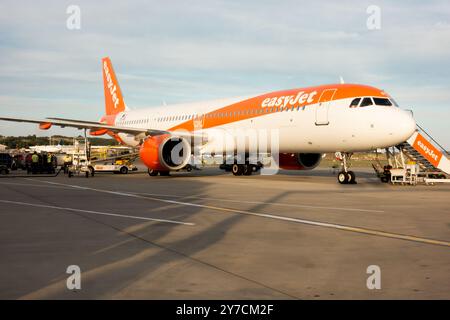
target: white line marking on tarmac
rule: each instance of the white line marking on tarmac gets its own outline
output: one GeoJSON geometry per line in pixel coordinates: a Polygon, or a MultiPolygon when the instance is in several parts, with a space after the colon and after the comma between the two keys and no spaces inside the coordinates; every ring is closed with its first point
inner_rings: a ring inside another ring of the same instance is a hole
{"type": "Polygon", "coordinates": [[[228,212],[273,219],[298,223],[302,224],[322,227],[335,229],[376,236],[411,241],[427,244],[450,247],[450,242],[426,238],[381,231],[376,230],[330,223],[310,220],[300,219],[288,217],[269,214],[259,213],[241,210],[218,207],[193,203],[149,197],[128,193],[113,191],[73,185],[69,185],[46,181],[41,181],[51,184],[67,186],[80,189],[124,196],[145,199],[162,202],[209,209],[217,211],[228,212]]]}
{"type": "Polygon", "coordinates": [[[336,210],[345,211],[350,211],[369,212],[384,213],[384,210],[366,209],[353,208],[337,207],[315,206],[311,205],[304,205],[292,204],[277,202],[268,202],[252,201],[238,200],[219,198],[213,198],[193,196],[183,196],[163,194],[146,193],[142,193],[130,192],[132,194],[144,195],[157,196],[177,198],[189,198],[202,200],[206,200],[228,202],[241,203],[254,204],[258,204],[278,206],[295,207],[301,208],[316,209],[336,210]]]}
{"type": "MultiPolygon", "coordinates": [[[[52,188],[69,189],[71,188],[69,187],[56,186],[37,184],[20,183],[6,182],[0,182],[0,185],[15,185],[20,186],[37,187],[52,188]]],[[[30,180],[32,179],[25,178],[23,179],[30,180]]]]}
{"type": "Polygon", "coordinates": [[[196,224],[186,222],[171,220],[152,218],[145,217],[139,216],[134,216],[119,214],[110,213],[79,209],[73,208],[45,205],[31,203],[11,201],[7,200],[1,200],[0,198],[0,202],[9,204],[29,206],[45,208],[70,211],[86,213],[94,214],[99,215],[109,216],[134,219],[150,221],[179,224],[192,226],[196,224]]]}
{"type": "MultiPolygon", "coordinates": [[[[230,202],[235,203],[257,204],[278,206],[291,207],[324,210],[322,209],[329,210],[347,211],[356,212],[363,212],[384,213],[384,210],[366,209],[355,208],[337,207],[318,206],[310,205],[291,204],[287,203],[277,202],[268,202],[254,201],[238,200],[219,198],[215,198],[192,196],[188,195],[186,196],[163,194],[148,193],[134,192],[126,192],[124,193],[138,195],[158,196],[162,197],[194,199],[212,201],[230,202]]],[[[49,187],[58,188],[62,188],[63,184],[59,184],[58,183],[59,187],[53,186],[46,186],[49,187]]],[[[37,187],[42,185],[31,184],[28,186],[37,187]]],[[[66,189],[69,187],[77,187],[70,185],[64,185],[66,189]]],[[[43,181],[44,182],[54,184],[53,182],[43,181]]],[[[27,184],[19,184],[22,185],[29,185],[27,184]]]]}

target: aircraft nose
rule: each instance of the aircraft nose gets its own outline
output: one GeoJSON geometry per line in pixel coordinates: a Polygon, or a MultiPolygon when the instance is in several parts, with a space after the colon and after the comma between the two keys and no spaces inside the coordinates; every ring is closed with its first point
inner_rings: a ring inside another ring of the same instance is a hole
{"type": "Polygon", "coordinates": [[[398,110],[399,112],[397,124],[398,124],[398,128],[397,132],[399,137],[404,141],[406,141],[416,130],[416,122],[413,116],[413,112],[410,110],[398,110]]]}

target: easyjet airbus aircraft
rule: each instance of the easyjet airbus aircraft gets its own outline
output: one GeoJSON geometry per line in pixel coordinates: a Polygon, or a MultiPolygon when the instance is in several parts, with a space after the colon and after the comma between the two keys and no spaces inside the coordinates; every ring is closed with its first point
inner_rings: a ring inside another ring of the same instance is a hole
{"type": "Polygon", "coordinates": [[[167,175],[170,171],[182,169],[192,161],[192,154],[232,154],[231,169],[234,175],[248,175],[262,167],[261,163],[251,160],[250,154],[260,152],[277,153],[279,168],[298,170],[312,169],[319,164],[323,153],[340,151],[343,155],[343,169],[338,176],[339,183],[355,183],[355,174],[347,168],[346,160],[353,152],[393,146],[405,141],[416,131],[416,124],[410,111],[400,109],[392,98],[384,91],[370,86],[351,84],[335,84],[273,92],[255,96],[156,107],[140,110],[130,110],[126,105],[109,57],[102,61],[106,113],[98,122],[53,118],[41,120],[2,117],[0,120],[36,123],[43,129],[49,129],[52,125],[90,130],[91,135],[109,134],[125,145],[140,147],[141,159],[149,169],[149,175],[167,175]],[[256,149],[250,144],[251,136],[242,133],[256,131],[256,149]],[[243,150],[239,151],[237,140],[243,140],[243,150]],[[245,156],[238,157],[238,151],[245,156]]]}

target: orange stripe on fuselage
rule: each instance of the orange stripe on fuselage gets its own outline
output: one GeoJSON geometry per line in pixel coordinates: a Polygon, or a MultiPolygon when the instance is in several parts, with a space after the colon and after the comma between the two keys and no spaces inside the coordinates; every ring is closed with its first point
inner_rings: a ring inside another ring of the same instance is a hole
{"type": "Polygon", "coordinates": [[[324,85],[320,86],[279,91],[269,93],[238,102],[234,104],[208,112],[196,119],[186,121],[169,129],[171,131],[183,129],[182,130],[194,131],[196,126],[194,128],[194,122],[198,121],[198,128],[205,129],[220,126],[239,121],[262,116],[268,114],[280,111],[280,107],[284,111],[287,109],[298,108],[317,103],[323,91],[330,89],[337,89],[331,101],[355,97],[367,96],[384,97],[389,96],[383,91],[374,87],[362,85],[346,84],[335,84],[333,85],[324,85]],[[309,99],[304,99],[306,95],[309,99]],[[264,102],[270,101],[268,104],[264,102]],[[271,104],[275,102],[275,106],[271,104]]]}

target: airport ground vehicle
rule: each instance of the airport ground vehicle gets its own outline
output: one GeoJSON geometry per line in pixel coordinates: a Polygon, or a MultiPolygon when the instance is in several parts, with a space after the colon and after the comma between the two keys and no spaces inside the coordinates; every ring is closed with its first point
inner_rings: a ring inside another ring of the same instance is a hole
{"type": "Polygon", "coordinates": [[[117,160],[113,162],[105,162],[101,164],[95,164],[93,167],[95,172],[111,172],[115,173],[126,174],[130,171],[137,171],[137,167],[129,161],[127,160],[117,160]]]}
{"type": "Polygon", "coordinates": [[[13,162],[13,157],[8,153],[0,153],[0,165],[4,166],[9,169],[11,169],[13,162]]]}
{"type": "Polygon", "coordinates": [[[24,154],[16,154],[10,153],[12,154],[6,153],[0,153],[0,164],[7,166],[10,170],[25,169],[25,158],[24,154]]]}
{"type": "Polygon", "coordinates": [[[18,154],[0,153],[0,165],[6,166],[5,167],[9,170],[26,169],[25,158],[25,154],[18,154]]]}
{"type": "Polygon", "coordinates": [[[0,173],[1,175],[5,175],[9,173],[9,170],[7,166],[3,165],[0,164],[0,173]]]}
{"type": "Polygon", "coordinates": [[[75,175],[84,175],[87,179],[89,176],[93,177],[95,173],[94,167],[91,164],[84,154],[76,154],[72,155],[72,164],[68,167],[67,171],[69,179],[75,175]]]}
{"type": "MultiPolygon", "coordinates": [[[[276,165],[280,168],[290,170],[311,170],[319,165],[323,153],[340,152],[342,168],[338,174],[338,183],[349,184],[357,182],[355,175],[349,168],[349,162],[353,153],[401,145],[416,133],[417,127],[411,111],[400,109],[392,97],[383,90],[367,85],[341,83],[279,91],[244,97],[157,107],[140,110],[131,110],[126,106],[115,74],[110,59],[106,57],[102,61],[105,101],[105,115],[98,121],[91,121],[57,118],[49,118],[41,120],[2,117],[0,120],[36,123],[43,129],[49,129],[52,125],[89,130],[92,136],[109,134],[123,144],[139,149],[141,161],[149,168],[150,175],[167,175],[171,171],[176,171],[185,167],[195,152],[207,155],[220,154],[232,155],[235,159],[231,170],[236,176],[253,173],[258,160],[252,160],[253,143],[257,144],[257,153],[273,153],[279,155],[276,165]],[[256,134],[254,142],[250,143],[251,134],[256,134]],[[243,137],[244,143],[240,150],[239,142],[243,137]],[[267,146],[262,151],[260,146],[267,146]]],[[[443,159],[443,163],[435,162],[436,167],[450,174],[450,167],[443,159]]],[[[420,145],[409,144],[418,150],[424,145],[430,149],[427,143],[420,139],[420,145]]]]}
{"type": "Polygon", "coordinates": [[[13,155],[13,159],[12,170],[22,169],[22,170],[26,169],[25,159],[26,155],[27,154],[21,153],[19,154],[15,154],[13,155]]]}

